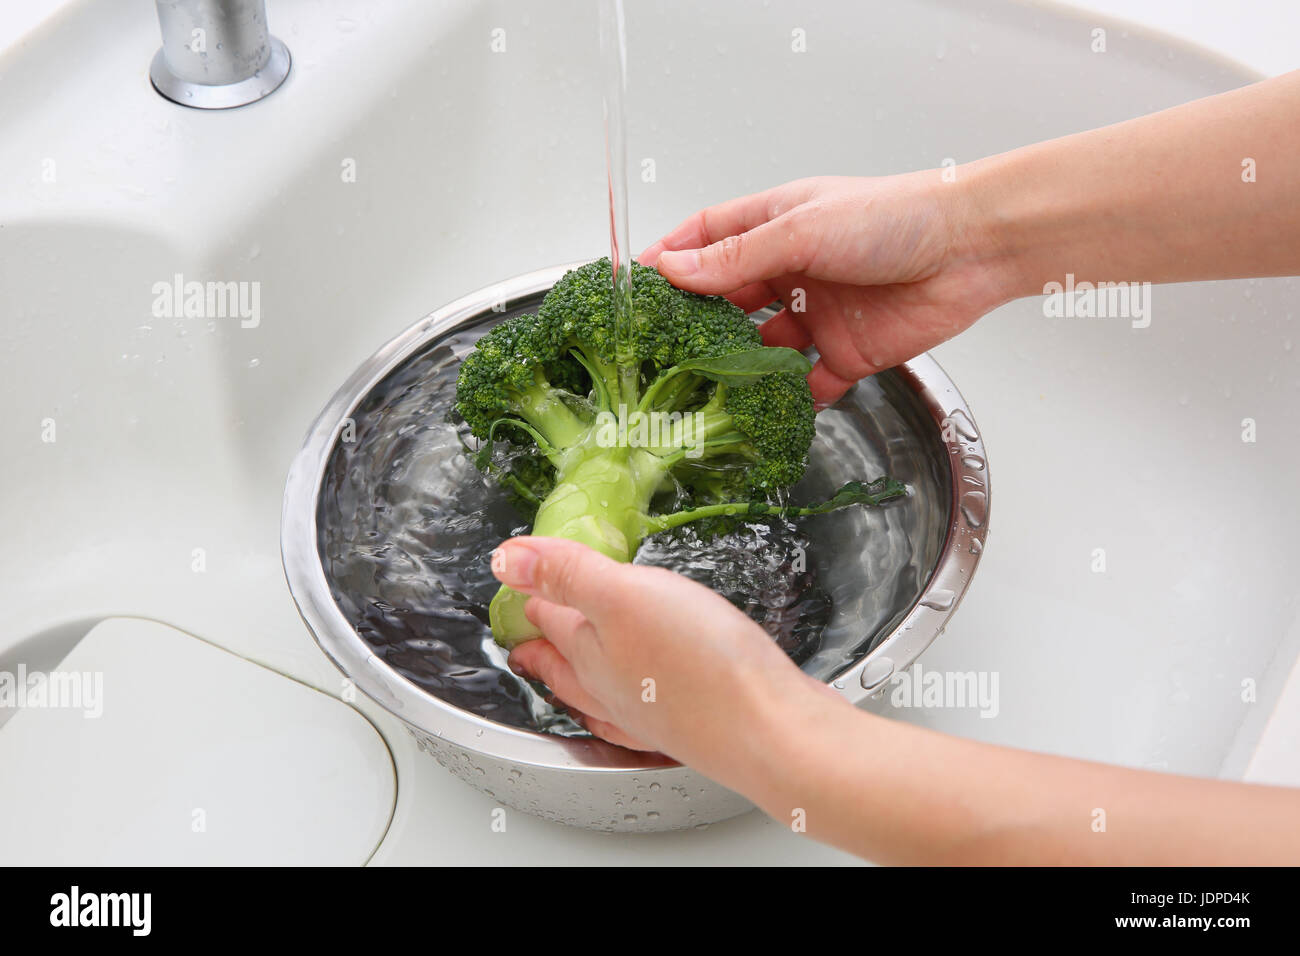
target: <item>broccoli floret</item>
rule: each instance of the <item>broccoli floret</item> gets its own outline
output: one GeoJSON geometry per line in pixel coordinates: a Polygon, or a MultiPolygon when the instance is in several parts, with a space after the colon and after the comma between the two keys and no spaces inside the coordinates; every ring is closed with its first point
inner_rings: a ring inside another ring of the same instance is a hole
{"type": "MultiPolygon", "coordinates": [[[[534,517],[533,534],[574,539],[620,561],[631,561],[644,537],[693,521],[711,523],[747,516],[815,514],[854,504],[876,504],[907,493],[904,485],[886,477],[867,485],[849,483],[825,504],[799,507],[773,503],[776,496],[803,476],[815,430],[815,409],[806,379],[810,364],[797,350],[763,347],[760,333],[744,312],[725,299],[677,290],[653,268],[631,265],[632,315],[626,341],[620,341],[615,328],[611,263],[605,258],[569,272],[546,295],[537,313],[506,320],[482,337],[460,367],[456,406],[472,434],[483,441],[478,463],[498,477],[524,515],[534,517]],[[659,492],[676,488],[687,509],[655,514],[651,505],[659,492]],[[495,441],[509,442],[520,454],[504,469],[491,461],[495,441]]],[[[503,586],[490,605],[490,620],[497,641],[508,648],[538,635],[523,613],[524,597],[503,586]]]]}

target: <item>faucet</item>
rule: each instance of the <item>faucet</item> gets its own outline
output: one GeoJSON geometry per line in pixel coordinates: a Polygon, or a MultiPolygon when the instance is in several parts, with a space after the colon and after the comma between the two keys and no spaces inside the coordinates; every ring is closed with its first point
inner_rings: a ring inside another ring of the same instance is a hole
{"type": "Polygon", "coordinates": [[[158,93],[183,106],[205,109],[223,109],[244,105],[263,98],[279,87],[289,73],[291,62],[289,51],[280,40],[270,35],[266,21],[265,0],[155,0],[162,33],[162,45],[150,66],[150,79],[158,93]]]}

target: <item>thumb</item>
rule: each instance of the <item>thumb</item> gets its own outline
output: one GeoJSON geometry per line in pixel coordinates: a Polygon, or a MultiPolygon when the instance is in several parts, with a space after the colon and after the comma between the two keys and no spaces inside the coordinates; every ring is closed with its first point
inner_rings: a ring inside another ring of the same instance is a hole
{"type": "Polygon", "coordinates": [[[502,543],[494,553],[491,564],[494,575],[504,584],[521,593],[542,598],[552,603],[576,608],[589,617],[598,617],[617,600],[619,589],[611,586],[611,577],[625,573],[629,567],[579,543],[559,538],[524,536],[510,539],[502,543]]]}
{"type": "Polygon", "coordinates": [[[705,294],[727,294],[748,285],[797,271],[805,265],[807,257],[799,254],[801,233],[790,218],[782,216],[745,232],[727,237],[702,248],[661,252],[655,264],[659,271],[674,285],[685,290],[705,294]]]}

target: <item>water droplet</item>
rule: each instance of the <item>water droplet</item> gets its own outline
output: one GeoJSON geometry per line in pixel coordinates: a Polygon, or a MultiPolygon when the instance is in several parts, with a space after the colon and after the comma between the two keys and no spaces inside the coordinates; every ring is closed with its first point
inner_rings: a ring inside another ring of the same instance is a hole
{"type": "Polygon", "coordinates": [[[960,436],[968,441],[976,441],[979,437],[978,431],[970,417],[962,409],[955,409],[949,413],[946,420],[956,431],[960,436]]]}
{"type": "Polygon", "coordinates": [[[870,691],[879,687],[892,676],[894,669],[894,663],[890,658],[882,657],[868,660],[864,666],[860,678],[861,687],[870,691]]]}
{"type": "Polygon", "coordinates": [[[955,593],[947,589],[936,589],[923,597],[919,603],[923,606],[934,610],[945,611],[951,609],[955,600],[955,593]]]}
{"type": "Polygon", "coordinates": [[[960,509],[963,516],[970,527],[975,528],[982,527],[987,517],[987,496],[985,492],[972,490],[964,493],[960,500],[960,509]]]}

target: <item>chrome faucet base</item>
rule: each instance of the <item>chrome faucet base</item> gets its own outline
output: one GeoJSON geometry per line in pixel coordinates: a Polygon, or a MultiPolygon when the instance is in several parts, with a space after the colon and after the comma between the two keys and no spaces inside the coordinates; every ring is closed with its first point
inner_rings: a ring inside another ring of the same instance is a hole
{"type": "Polygon", "coordinates": [[[163,43],[150,65],[150,80],[159,94],[183,106],[202,109],[227,109],[252,103],[274,92],[283,82],[291,69],[291,58],[287,47],[267,30],[264,0],[156,0],[163,43]]]}
{"type": "Polygon", "coordinates": [[[223,85],[208,85],[185,80],[171,73],[162,49],[157,52],[150,66],[150,79],[155,89],[166,98],[184,106],[202,109],[226,109],[240,106],[260,100],[276,90],[287,77],[291,66],[291,56],[286,46],[275,37],[269,37],[270,57],[264,66],[247,79],[223,85]]]}

